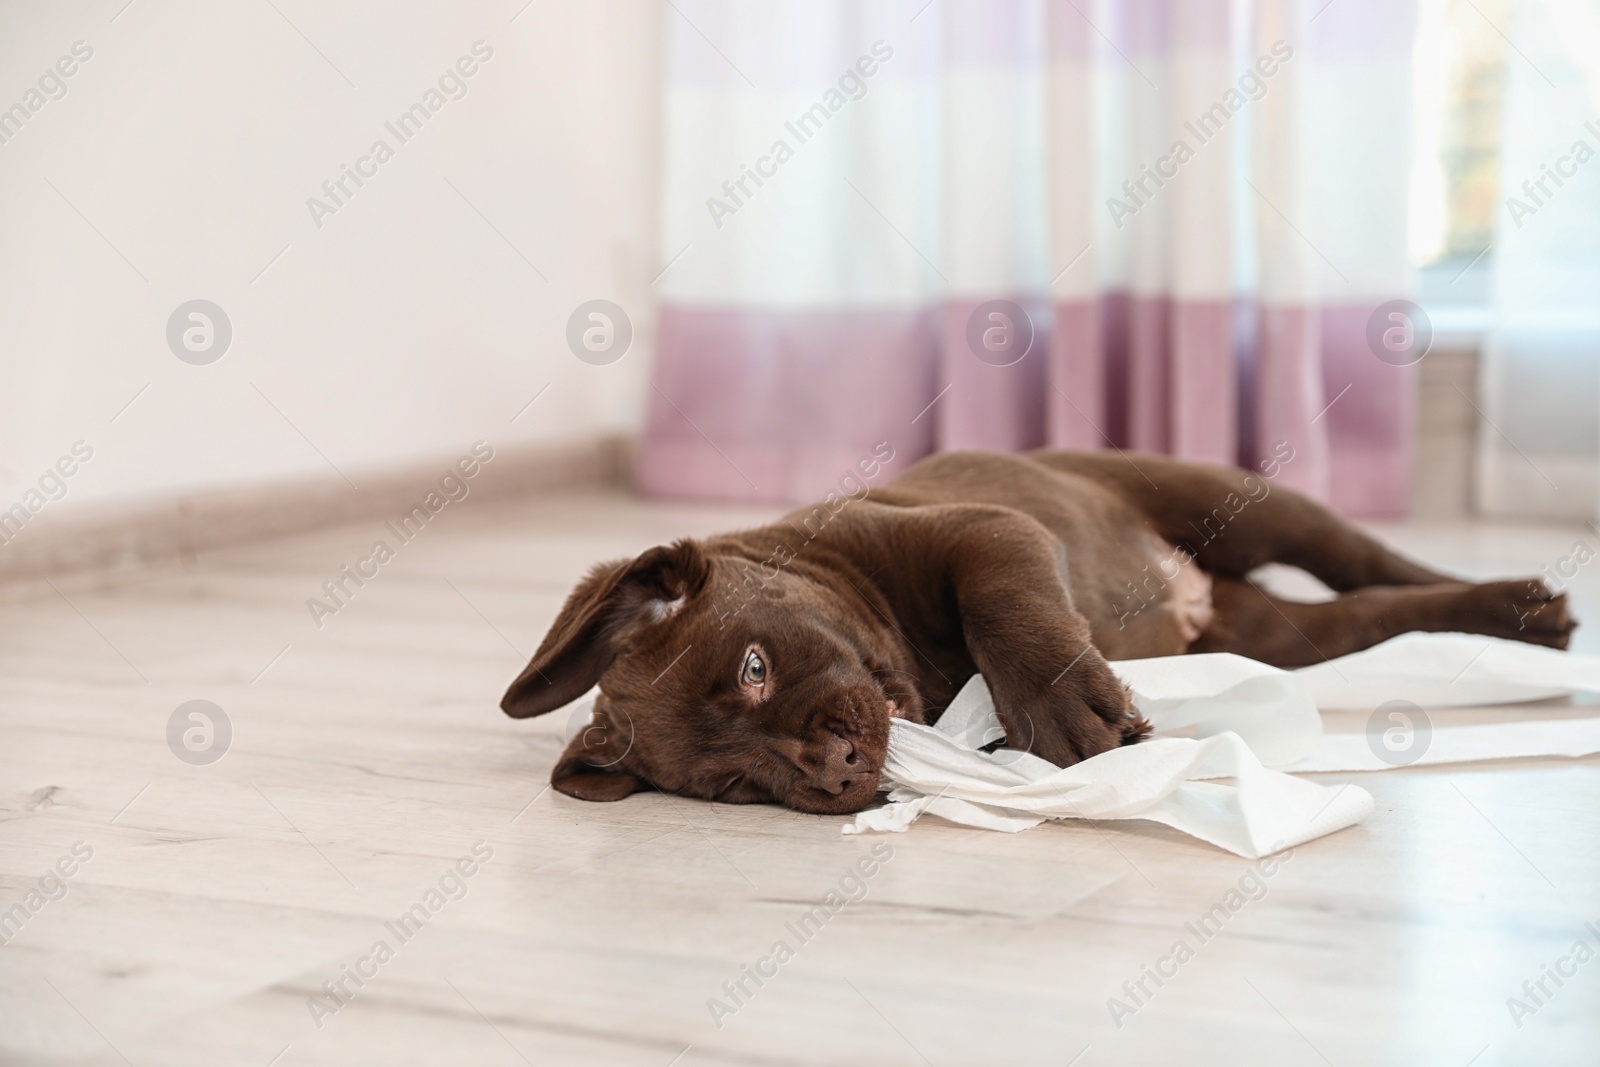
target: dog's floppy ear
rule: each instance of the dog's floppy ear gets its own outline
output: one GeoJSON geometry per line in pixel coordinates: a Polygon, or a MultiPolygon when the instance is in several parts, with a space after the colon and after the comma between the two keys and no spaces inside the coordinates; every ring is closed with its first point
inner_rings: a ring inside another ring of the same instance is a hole
{"type": "Polygon", "coordinates": [[[697,542],[686,539],[648,550],[634,560],[597,565],[573,591],[527,667],[509,687],[500,706],[511,717],[522,718],[543,714],[571,702],[596,684],[618,653],[646,627],[670,618],[703,589],[709,577],[710,564],[697,542]]]}
{"type": "Polygon", "coordinates": [[[551,783],[558,791],[582,800],[604,802],[620,800],[645,785],[638,777],[619,768],[618,764],[632,746],[631,730],[618,729],[606,716],[597,714],[596,718],[574,737],[551,772],[551,783]]]}

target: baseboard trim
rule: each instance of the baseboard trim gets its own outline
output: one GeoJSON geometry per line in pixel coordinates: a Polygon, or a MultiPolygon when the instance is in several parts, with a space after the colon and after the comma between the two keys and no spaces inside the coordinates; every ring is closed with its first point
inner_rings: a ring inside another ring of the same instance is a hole
{"type": "MultiPolygon", "coordinates": [[[[359,492],[337,475],[280,481],[242,488],[205,489],[39,514],[0,548],[0,583],[88,570],[186,560],[218,548],[290,536],[345,523],[399,516],[421,501],[460,457],[453,455],[387,469],[352,472],[359,492]]],[[[626,479],[631,441],[614,435],[581,442],[499,449],[470,482],[470,500],[507,499],[538,492],[593,489],[621,485],[626,479]]]]}

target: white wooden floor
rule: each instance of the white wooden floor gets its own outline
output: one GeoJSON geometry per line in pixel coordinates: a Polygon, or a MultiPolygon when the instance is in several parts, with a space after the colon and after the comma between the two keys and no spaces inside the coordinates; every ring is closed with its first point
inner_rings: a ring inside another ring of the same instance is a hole
{"type": "MultiPolygon", "coordinates": [[[[595,560],[757,519],[763,512],[652,506],[618,497],[546,501],[521,507],[453,506],[318,631],[304,601],[387,532],[377,523],[206,556],[182,568],[118,571],[0,589],[0,913],[21,902],[25,921],[0,950],[0,1063],[57,1065],[556,1064],[1169,1065],[1572,1064],[1600,1062],[1600,959],[1585,963],[1518,1025],[1506,1006],[1600,925],[1600,761],[1555,761],[1359,776],[1378,804],[1364,825],[1302,847],[1203,945],[1187,927],[1245,879],[1253,865],[1154,825],[1050,826],[1012,837],[924,821],[901,837],[841,837],[839,819],[639,795],[615,805],[586,805],[544,789],[564,722],[511,722],[496,705],[580,571],[595,560]],[[201,767],[180,761],[165,741],[173,709],[198,698],[224,708],[234,735],[223,759],[201,767]],[[894,850],[852,902],[804,943],[790,929],[880,841],[894,850]],[[1195,952],[1118,1027],[1107,1006],[1182,938],[1195,952]],[[795,955],[736,1002],[725,992],[781,940],[795,955]],[[407,941],[386,925],[417,903],[438,908],[407,941]],[[341,977],[349,997],[314,1016],[307,1000],[341,977]],[[27,895],[64,858],[66,896],[27,895]],[[739,1010],[714,1021],[709,998],[739,1010]],[[344,968],[373,974],[359,989],[344,968]]],[[[1479,576],[1536,572],[1594,534],[1573,529],[1397,526],[1384,533],[1434,563],[1479,576]]],[[[1600,651],[1600,561],[1578,575],[1579,646],[1600,651]]]]}

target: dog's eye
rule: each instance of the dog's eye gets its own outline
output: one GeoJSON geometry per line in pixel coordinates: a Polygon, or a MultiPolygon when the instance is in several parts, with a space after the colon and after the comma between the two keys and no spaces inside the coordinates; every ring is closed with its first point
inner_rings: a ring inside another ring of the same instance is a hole
{"type": "Polygon", "coordinates": [[[764,685],[767,675],[767,666],[758,652],[751,650],[747,655],[741,671],[741,682],[752,687],[760,688],[764,685]]]}

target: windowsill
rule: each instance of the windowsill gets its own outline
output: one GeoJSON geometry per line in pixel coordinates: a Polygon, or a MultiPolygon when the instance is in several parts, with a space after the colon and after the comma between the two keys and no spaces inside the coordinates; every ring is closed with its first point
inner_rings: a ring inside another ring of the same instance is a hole
{"type": "Polygon", "coordinates": [[[1493,325],[1491,256],[1481,255],[1471,260],[1459,257],[1441,260],[1417,268],[1415,275],[1415,301],[1425,309],[1434,328],[1434,348],[1480,351],[1493,325]]]}
{"type": "Polygon", "coordinates": [[[1490,330],[1493,318],[1491,309],[1487,306],[1452,305],[1426,308],[1434,331],[1433,347],[1439,349],[1480,349],[1490,330]]]}

